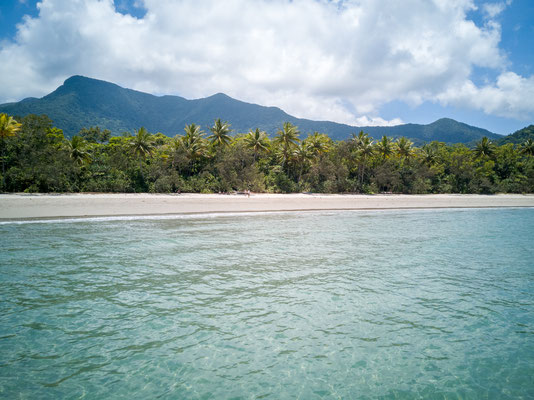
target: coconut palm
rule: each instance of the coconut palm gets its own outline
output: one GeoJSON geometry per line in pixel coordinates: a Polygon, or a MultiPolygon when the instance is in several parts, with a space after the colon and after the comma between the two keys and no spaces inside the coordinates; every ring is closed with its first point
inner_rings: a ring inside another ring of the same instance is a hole
{"type": "Polygon", "coordinates": [[[291,151],[297,144],[300,140],[299,137],[300,132],[299,132],[297,127],[288,122],[283,124],[283,128],[277,132],[275,137],[274,142],[280,146],[281,150],[281,160],[284,167],[286,167],[290,156],[291,151]]]}
{"type": "Polygon", "coordinates": [[[152,136],[143,126],[135,133],[137,134],[133,137],[130,143],[132,149],[134,153],[138,156],[143,159],[153,153],[154,147],[152,136]]]}
{"type": "Polygon", "coordinates": [[[410,158],[413,154],[413,147],[412,149],[413,144],[410,140],[405,137],[400,137],[402,138],[397,139],[396,145],[396,149],[397,153],[401,158],[406,160],[410,158]]]}
{"type": "Polygon", "coordinates": [[[182,139],[182,144],[186,151],[187,156],[193,169],[195,162],[199,159],[206,156],[208,148],[206,140],[204,138],[204,133],[198,125],[193,123],[185,126],[184,130],[186,134],[182,139]]]}
{"type": "Polygon", "coordinates": [[[484,136],[480,141],[476,143],[476,146],[474,150],[473,150],[477,158],[489,157],[494,154],[495,149],[495,145],[488,138],[484,136]]]}
{"type": "Polygon", "coordinates": [[[357,135],[354,133],[352,133],[352,141],[355,147],[358,147],[363,140],[368,139],[369,139],[369,135],[361,130],[357,135]]]}
{"type": "Polygon", "coordinates": [[[420,149],[420,153],[424,162],[429,165],[430,165],[434,164],[438,155],[438,146],[437,142],[430,142],[432,143],[427,143],[423,145],[424,146],[420,149]]]}
{"type": "Polygon", "coordinates": [[[520,148],[520,152],[523,154],[533,156],[534,154],[534,142],[531,137],[522,144],[520,148]]]}
{"type": "Polygon", "coordinates": [[[371,157],[374,152],[373,142],[367,133],[361,131],[357,136],[353,134],[353,140],[356,146],[356,150],[360,160],[359,165],[359,180],[360,186],[362,185],[365,171],[366,164],[369,157],[371,157]]]}
{"type": "Polygon", "coordinates": [[[5,140],[6,138],[15,136],[17,132],[21,129],[22,124],[19,123],[10,116],[4,113],[0,113],[0,136],[2,147],[2,157],[1,155],[2,163],[2,187],[6,186],[5,185],[5,140]]]}
{"type": "Polygon", "coordinates": [[[130,145],[132,149],[134,154],[139,158],[139,169],[142,178],[143,176],[143,162],[147,156],[151,155],[154,149],[154,144],[152,136],[144,127],[141,127],[132,138],[130,145]]]}
{"type": "Polygon", "coordinates": [[[185,134],[186,134],[184,138],[199,138],[204,136],[204,132],[202,130],[200,126],[194,123],[189,124],[184,127],[185,134]]]}
{"type": "Polygon", "coordinates": [[[308,136],[303,142],[304,145],[308,150],[313,157],[317,158],[321,156],[322,154],[326,153],[330,150],[331,144],[331,139],[327,135],[318,133],[319,132],[315,132],[308,136]]]}
{"type": "Polygon", "coordinates": [[[87,142],[83,138],[79,136],[75,136],[69,141],[67,141],[67,148],[70,154],[70,158],[78,165],[80,166],[91,160],[90,154],[86,149],[87,142]]]}
{"type": "Polygon", "coordinates": [[[259,130],[257,127],[255,131],[251,130],[244,138],[244,142],[246,147],[253,150],[254,154],[254,159],[256,160],[259,153],[264,152],[269,152],[269,139],[265,132],[259,130]]]}
{"type": "Polygon", "coordinates": [[[183,136],[179,135],[175,135],[171,140],[168,145],[168,148],[172,157],[171,164],[173,170],[176,166],[176,162],[177,156],[183,148],[183,136]]]}
{"type": "Polygon", "coordinates": [[[230,126],[227,122],[222,122],[220,118],[215,120],[214,125],[209,130],[213,133],[207,138],[211,140],[211,145],[219,147],[224,147],[230,143],[232,139],[229,135],[231,131],[230,126]]]}
{"type": "Polygon", "coordinates": [[[390,157],[393,152],[393,145],[392,140],[388,137],[384,135],[381,140],[377,143],[377,152],[381,155],[383,160],[384,160],[389,157],[390,157]]]}
{"type": "Polygon", "coordinates": [[[22,125],[15,120],[10,116],[4,113],[0,113],[0,138],[5,139],[5,138],[14,136],[20,129],[22,125]]]}
{"type": "Polygon", "coordinates": [[[309,163],[314,157],[314,155],[310,148],[303,143],[301,144],[297,144],[294,146],[292,148],[289,160],[294,167],[298,172],[297,180],[299,183],[305,168],[307,167],[309,163]]]}

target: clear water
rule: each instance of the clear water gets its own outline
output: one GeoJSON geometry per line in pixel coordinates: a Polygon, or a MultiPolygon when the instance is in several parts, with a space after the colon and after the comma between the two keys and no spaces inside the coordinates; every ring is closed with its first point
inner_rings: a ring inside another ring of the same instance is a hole
{"type": "Polygon", "coordinates": [[[0,225],[0,398],[88,398],[135,398],[190,399],[447,398],[534,399],[534,209],[470,210],[292,213],[133,219],[95,219],[0,225]]]}

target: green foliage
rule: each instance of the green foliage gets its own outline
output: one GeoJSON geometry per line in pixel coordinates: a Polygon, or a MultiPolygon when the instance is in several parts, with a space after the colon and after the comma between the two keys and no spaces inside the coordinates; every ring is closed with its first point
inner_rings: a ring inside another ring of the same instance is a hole
{"type": "Polygon", "coordinates": [[[383,136],[381,140],[377,143],[376,148],[377,153],[382,157],[382,160],[386,160],[388,158],[392,155],[394,150],[392,141],[389,137],[385,136],[383,136]]]}
{"type": "Polygon", "coordinates": [[[492,156],[495,150],[495,146],[487,137],[483,137],[480,141],[476,143],[476,146],[474,150],[476,157],[481,158],[487,158],[492,156]]]}
{"type": "Polygon", "coordinates": [[[5,149],[6,145],[5,141],[9,138],[14,137],[21,127],[21,124],[16,121],[10,116],[6,114],[2,113],[0,116],[0,140],[1,152],[2,174],[2,190],[5,186],[5,149]]]}
{"type": "Polygon", "coordinates": [[[82,137],[78,136],[74,136],[70,141],[67,141],[66,146],[67,150],[69,153],[70,157],[77,165],[81,166],[90,161],[91,157],[89,153],[86,149],[86,142],[82,137]]]}
{"type": "Polygon", "coordinates": [[[231,137],[229,135],[231,131],[230,126],[227,122],[222,122],[220,118],[215,120],[214,125],[209,130],[213,133],[207,138],[211,140],[212,146],[217,147],[224,147],[228,145],[231,141],[231,137]]]}
{"type": "Polygon", "coordinates": [[[332,141],[327,135],[315,132],[310,135],[303,141],[303,146],[311,153],[312,157],[317,158],[326,153],[331,149],[332,141]]]}
{"type": "Polygon", "coordinates": [[[261,153],[265,153],[269,152],[270,148],[270,141],[268,137],[264,131],[260,131],[259,128],[256,128],[255,131],[250,131],[243,139],[247,148],[253,150],[256,159],[261,153]]]}
{"type": "Polygon", "coordinates": [[[185,125],[185,135],[169,138],[160,133],[153,135],[142,127],[133,135],[128,132],[121,136],[110,137],[106,144],[106,134],[97,127],[90,128],[67,140],[60,129],[55,128],[47,116],[29,115],[20,119],[20,126],[9,116],[1,117],[17,129],[2,135],[2,190],[10,192],[149,192],[160,193],[183,192],[213,193],[249,190],[261,192],[378,193],[382,192],[405,193],[496,193],[501,192],[534,193],[534,147],[531,139],[518,146],[513,144],[494,145],[489,138],[480,140],[473,149],[461,144],[450,146],[440,142],[432,142],[416,148],[406,137],[393,140],[385,135],[377,144],[363,130],[350,140],[334,141],[325,134],[313,132],[300,142],[298,128],[290,123],[284,123],[272,143],[264,131],[257,129],[235,136],[233,140],[221,139],[228,128],[224,123],[215,121],[210,142],[198,124],[185,125]]]}
{"type": "Polygon", "coordinates": [[[534,141],[532,138],[528,138],[521,146],[521,153],[527,155],[534,156],[534,141]]]}
{"type": "Polygon", "coordinates": [[[413,150],[412,148],[413,144],[410,140],[405,137],[400,137],[396,142],[396,151],[399,156],[403,159],[407,160],[411,158],[413,155],[413,150]]]}
{"type": "Polygon", "coordinates": [[[10,137],[14,136],[21,128],[21,124],[14,120],[12,116],[9,116],[3,112],[0,116],[0,138],[4,139],[10,137]]]}
{"type": "Polygon", "coordinates": [[[137,132],[130,142],[130,145],[132,149],[134,154],[138,157],[142,158],[146,158],[147,156],[151,155],[154,148],[153,138],[143,126],[137,132]]]}
{"type": "Polygon", "coordinates": [[[278,155],[281,162],[284,168],[286,168],[290,160],[290,156],[292,152],[297,146],[298,142],[300,142],[299,135],[300,133],[297,127],[293,125],[289,122],[284,122],[282,129],[278,130],[274,139],[273,142],[277,147],[278,155]]]}
{"type": "Polygon", "coordinates": [[[79,131],[78,135],[90,143],[103,143],[108,142],[111,136],[111,131],[107,129],[101,130],[98,126],[94,126],[96,127],[84,128],[79,131]]]}
{"type": "Polygon", "coordinates": [[[208,142],[204,137],[204,133],[198,125],[191,123],[193,124],[186,125],[184,129],[187,134],[181,138],[181,145],[185,151],[186,156],[189,161],[189,170],[190,174],[196,173],[201,167],[203,162],[208,156],[208,142]]]}

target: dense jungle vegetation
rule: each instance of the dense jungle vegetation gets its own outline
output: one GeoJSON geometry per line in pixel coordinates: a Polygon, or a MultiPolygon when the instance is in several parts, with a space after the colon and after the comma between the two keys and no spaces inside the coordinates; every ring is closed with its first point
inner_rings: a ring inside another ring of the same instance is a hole
{"type": "Polygon", "coordinates": [[[212,193],[248,190],[256,192],[378,193],[383,192],[406,193],[534,193],[534,141],[530,138],[520,145],[509,143],[498,146],[485,137],[470,148],[462,144],[449,146],[435,141],[417,148],[405,137],[394,140],[386,136],[376,141],[363,132],[354,133],[352,138],[334,142],[327,135],[315,132],[301,140],[298,127],[286,122],[272,139],[259,130],[233,135],[230,125],[218,119],[206,133],[194,123],[185,126],[184,134],[169,137],[160,133],[152,134],[141,128],[135,132],[112,137],[109,131],[94,127],[83,129],[69,141],[47,116],[30,115],[16,120],[6,114],[0,114],[0,138],[2,173],[0,190],[4,192],[195,192],[212,193]]]}

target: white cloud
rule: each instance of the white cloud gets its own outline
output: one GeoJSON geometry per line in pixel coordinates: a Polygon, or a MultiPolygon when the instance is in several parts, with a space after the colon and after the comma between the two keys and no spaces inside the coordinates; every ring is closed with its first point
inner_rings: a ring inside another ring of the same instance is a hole
{"type": "Polygon", "coordinates": [[[406,123],[402,119],[398,118],[393,119],[389,121],[379,117],[370,118],[366,116],[356,118],[354,125],[359,126],[393,126],[402,124],[406,123]]]}
{"type": "Polygon", "coordinates": [[[491,114],[516,117],[534,115],[534,102],[516,100],[530,93],[533,78],[522,77],[505,70],[506,58],[499,49],[500,25],[489,19],[482,28],[466,18],[466,13],[475,8],[472,0],[338,0],[224,0],[144,0],[145,18],[139,19],[117,12],[111,0],[42,0],[38,18],[27,18],[19,25],[16,41],[0,43],[0,84],[2,88],[0,102],[49,93],[70,75],[79,74],[115,82],[123,86],[160,94],[175,93],[191,99],[222,92],[241,100],[280,107],[289,113],[301,117],[363,125],[375,124],[384,125],[400,123],[398,119],[387,121],[379,116],[379,107],[389,101],[400,100],[416,105],[427,100],[474,108],[491,114]],[[497,82],[478,88],[471,81],[471,72],[474,66],[495,69],[501,74],[497,82]]]}
{"type": "Polygon", "coordinates": [[[505,10],[507,6],[511,5],[512,1],[510,0],[506,0],[508,1],[503,1],[495,3],[486,3],[482,5],[483,10],[486,15],[486,17],[491,19],[494,18],[505,10]]]}
{"type": "Polygon", "coordinates": [[[534,106],[533,107],[534,91],[534,75],[528,78],[524,78],[512,72],[505,72],[499,75],[495,84],[478,87],[474,85],[471,81],[467,81],[460,85],[452,87],[437,97],[443,104],[455,104],[464,107],[479,109],[488,114],[504,117],[510,117],[525,120],[532,117],[534,106]]]}

